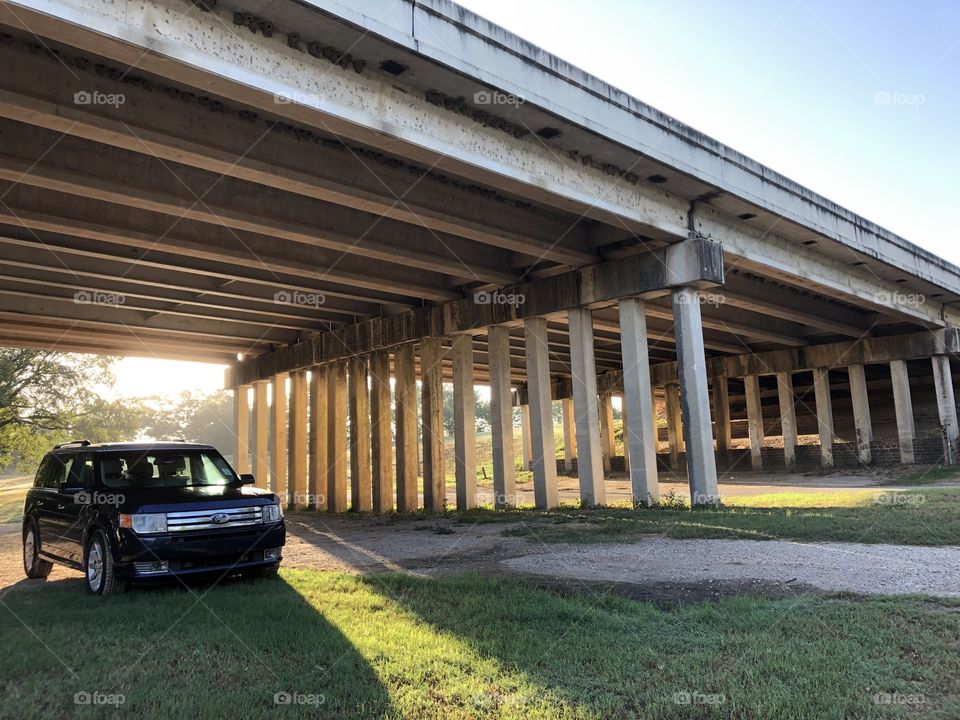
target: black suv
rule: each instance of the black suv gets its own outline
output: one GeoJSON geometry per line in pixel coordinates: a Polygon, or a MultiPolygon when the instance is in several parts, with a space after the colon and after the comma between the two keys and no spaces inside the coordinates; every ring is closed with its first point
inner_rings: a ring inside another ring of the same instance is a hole
{"type": "Polygon", "coordinates": [[[285,526],[277,494],[247,486],[254,484],[253,475],[237,475],[217,450],[208,445],[177,442],[91,444],[84,440],[58,445],[44,457],[25,502],[23,524],[23,552],[25,572],[30,579],[48,576],[54,562],[84,571],[88,592],[104,595],[123,591],[128,581],[152,580],[205,573],[261,575],[276,575],[285,541],[285,526]]]}

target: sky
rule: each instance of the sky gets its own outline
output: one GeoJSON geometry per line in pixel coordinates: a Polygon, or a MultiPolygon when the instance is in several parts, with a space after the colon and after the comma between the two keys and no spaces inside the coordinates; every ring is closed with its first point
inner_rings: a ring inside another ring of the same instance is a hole
{"type": "MultiPolygon", "coordinates": [[[[874,222],[960,265],[960,204],[955,197],[955,168],[960,166],[960,3],[955,0],[725,0],[460,0],[460,4],[874,222]]],[[[213,391],[222,385],[222,367],[205,365],[191,371],[181,363],[125,359],[117,369],[118,387],[135,391],[148,376],[152,387],[175,393],[188,388],[213,391]]]]}

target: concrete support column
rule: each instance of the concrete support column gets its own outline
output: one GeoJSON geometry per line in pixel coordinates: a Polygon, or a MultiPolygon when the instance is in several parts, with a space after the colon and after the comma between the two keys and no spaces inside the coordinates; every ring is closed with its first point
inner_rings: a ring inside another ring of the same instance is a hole
{"type": "Polygon", "coordinates": [[[328,463],[327,484],[328,482],[327,499],[328,509],[332,512],[345,512],[347,508],[346,488],[347,466],[347,406],[346,362],[340,361],[327,366],[327,443],[328,463]]]}
{"type": "Polygon", "coordinates": [[[350,359],[349,376],[350,461],[351,493],[351,510],[358,512],[367,512],[372,510],[372,483],[370,443],[371,439],[369,405],[368,370],[368,358],[364,356],[356,356],[350,359]]]}
{"type": "Polygon", "coordinates": [[[474,390],[473,351],[473,338],[469,335],[459,335],[454,337],[450,354],[453,365],[454,432],[455,454],[456,504],[458,510],[466,510],[476,507],[476,414],[474,390]]]}
{"type": "MultiPolygon", "coordinates": [[[[532,470],[532,449],[529,405],[525,404],[520,406],[521,422],[521,439],[522,461],[523,459],[522,469],[527,470],[532,470]]],[[[529,397],[529,389],[528,391],[528,399],[529,397]]]]}
{"type": "Polygon", "coordinates": [[[790,472],[796,472],[796,466],[797,424],[796,420],[794,390],[791,372],[782,372],[777,374],[778,395],[784,451],[785,469],[790,472]]]}
{"type": "Polygon", "coordinates": [[[577,308],[569,311],[569,320],[572,379],[578,460],[578,471],[581,500],[586,503],[605,504],[605,492],[600,431],[599,401],[597,387],[592,314],[589,309],[577,308]]]}
{"type": "Polygon", "coordinates": [[[615,453],[615,442],[613,422],[613,414],[612,393],[605,393],[599,397],[599,407],[601,442],[602,465],[604,473],[610,473],[612,470],[612,458],[615,453]]]}
{"type": "Polygon", "coordinates": [[[951,465],[957,464],[960,459],[960,427],[958,423],[956,404],[949,357],[945,355],[937,355],[932,357],[932,362],[940,423],[944,444],[945,463],[951,465]]]}
{"type": "Polygon", "coordinates": [[[656,457],[655,418],[653,414],[653,395],[650,380],[648,346],[644,304],[641,300],[631,298],[619,301],[619,310],[623,364],[624,394],[622,408],[625,454],[628,454],[633,503],[652,505],[659,501],[658,479],[656,457]]]}
{"type": "Polygon", "coordinates": [[[821,449],[821,467],[826,468],[832,468],[834,464],[832,447],[834,438],[834,430],[832,402],[830,391],[829,370],[825,368],[818,368],[813,371],[816,410],[821,449]]]}
{"type": "Polygon", "coordinates": [[[667,426],[669,461],[671,469],[679,471],[679,456],[683,449],[683,442],[681,428],[681,412],[679,383],[668,383],[665,387],[665,405],[667,426]]]}
{"type": "Polygon", "coordinates": [[[371,433],[371,454],[373,493],[373,510],[377,513],[387,513],[393,509],[393,436],[391,421],[390,365],[389,351],[379,350],[370,354],[370,376],[371,380],[370,399],[371,433]]]}
{"type": "Polygon", "coordinates": [[[501,326],[488,327],[488,344],[491,402],[492,453],[494,493],[494,505],[497,510],[516,506],[515,461],[512,395],[511,391],[509,329],[501,326]]]}
{"type": "Polygon", "coordinates": [[[910,464],[915,462],[914,444],[915,436],[915,426],[907,362],[903,360],[895,360],[890,363],[891,376],[896,418],[901,463],[910,464]]]}
{"type": "Polygon", "coordinates": [[[325,366],[314,366],[310,371],[309,390],[310,416],[309,449],[310,459],[308,477],[308,509],[327,511],[327,474],[328,462],[327,429],[328,412],[327,403],[327,372],[325,366]]]}
{"type": "Polygon", "coordinates": [[[288,376],[285,372],[274,376],[272,380],[272,429],[273,451],[271,462],[271,470],[270,489],[279,495],[281,500],[285,502],[287,490],[287,463],[288,459],[287,446],[287,400],[286,381],[288,376]]]}
{"type": "Polygon", "coordinates": [[[625,470],[626,474],[630,475],[630,452],[628,438],[629,427],[628,414],[628,410],[626,406],[625,397],[621,396],[621,423],[623,442],[623,447],[625,470]]]}
{"type": "Polygon", "coordinates": [[[268,456],[269,438],[268,382],[269,381],[259,381],[254,383],[254,440],[253,465],[257,486],[263,488],[269,487],[269,460],[268,456]]]}
{"type": "Polygon", "coordinates": [[[412,512],[418,508],[418,459],[417,436],[416,381],[414,345],[410,343],[399,347],[394,351],[396,448],[397,506],[398,512],[412,512]]]}
{"type": "Polygon", "coordinates": [[[234,406],[234,425],[235,441],[234,466],[238,474],[245,474],[250,473],[250,455],[249,451],[250,429],[249,419],[250,415],[248,400],[248,385],[235,387],[233,392],[234,406]]]}
{"type": "Polygon", "coordinates": [[[307,398],[307,374],[305,370],[296,370],[289,375],[291,380],[288,437],[288,469],[287,506],[295,509],[304,509],[307,505],[307,398]]]}
{"type": "Polygon", "coordinates": [[[751,459],[751,466],[753,470],[758,471],[762,470],[762,443],[764,436],[763,418],[758,376],[752,375],[744,377],[746,407],[748,420],[748,431],[750,443],[751,459]]]}
{"type": "Polygon", "coordinates": [[[714,419],[717,452],[725,457],[732,445],[728,384],[726,375],[716,374],[713,379],[714,419]]]}
{"type": "Polygon", "coordinates": [[[424,503],[427,510],[443,511],[446,506],[444,451],[443,399],[442,386],[442,353],[441,340],[437,338],[424,338],[420,344],[422,425],[423,453],[424,503]]]}
{"type": "Polygon", "coordinates": [[[700,303],[697,289],[685,287],[673,290],[673,310],[681,394],[681,405],[686,453],[686,459],[692,506],[719,504],[716,464],[713,442],[709,392],[707,380],[700,303]]]}
{"type": "Polygon", "coordinates": [[[564,470],[569,473],[573,471],[573,461],[576,456],[576,441],[574,417],[573,398],[565,398],[561,400],[562,408],[563,433],[564,443],[564,470]]]}
{"type": "Polygon", "coordinates": [[[858,456],[861,463],[868,464],[872,461],[871,444],[873,437],[872,425],[864,367],[861,363],[848,366],[848,372],[854,419],[858,456]]]}
{"type": "MultiPolygon", "coordinates": [[[[532,455],[532,464],[534,479],[535,505],[539,509],[549,509],[559,505],[559,497],[552,412],[547,329],[547,321],[543,318],[532,318],[524,322],[525,332],[526,366],[527,373],[532,455]]],[[[581,498],[587,504],[594,504],[594,497],[581,498]]]]}

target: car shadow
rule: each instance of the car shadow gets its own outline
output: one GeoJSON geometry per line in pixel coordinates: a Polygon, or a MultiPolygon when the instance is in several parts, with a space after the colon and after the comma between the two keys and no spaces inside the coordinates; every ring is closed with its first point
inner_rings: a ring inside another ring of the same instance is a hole
{"type": "Polygon", "coordinates": [[[390,695],[369,663],[320,608],[330,605],[312,603],[281,577],[266,579],[196,579],[184,584],[140,585],[108,598],[91,598],[71,581],[47,582],[40,592],[22,591],[31,581],[18,583],[2,596],[0,631],[6,649],[0,656],[0,677],[17,678],[16,688],[0,688],[5,711],[15,716],[74,716],[76,694],[124,695],[123,712],[142,717],[264,717],[277,713],[286,717],[374,718],[392,715],[390,695]]]}

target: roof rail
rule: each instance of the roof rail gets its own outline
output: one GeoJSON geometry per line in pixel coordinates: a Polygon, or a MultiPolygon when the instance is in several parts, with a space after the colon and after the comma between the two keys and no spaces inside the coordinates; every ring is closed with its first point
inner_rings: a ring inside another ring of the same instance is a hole
{"type": "Polygon", "coordinates": [[[54,446],[54,450],[72,446],[83,447],[89,446],[91,444],[89,440],[74,440],[58,444],[54,446]]]}

